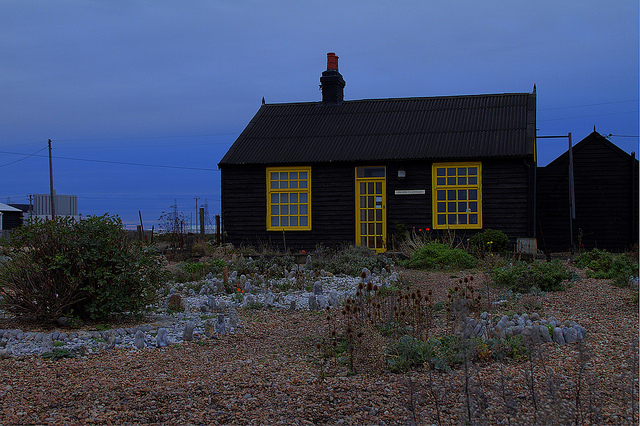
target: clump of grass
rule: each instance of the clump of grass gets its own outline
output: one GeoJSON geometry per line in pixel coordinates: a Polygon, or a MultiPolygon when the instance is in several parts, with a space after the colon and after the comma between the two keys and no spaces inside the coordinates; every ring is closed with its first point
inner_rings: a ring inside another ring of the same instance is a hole
{"type": "Polygon", "coordinates": [[[417,249],[406,263],[407,267],[421,269],[437,269],[452,270],[469,269],[476,266],[476,261],[472,256],[460,249],[451,247],[442,243],[434,242],[429,242],[417,249]]]}
{"type": "Polygon", "coordinates": [[[517,293],[529,293],[534,287],[543,291],[560,291],[565,290],[565,286],[563,282],[570,277],[568,270],[559,260],[556,259],[550,262],[535,262],[529,263],[522,261],[515,261],[494,267],[491,271],[492,280],[494,284],[506,287],[517,293]]]}
{"type": "Polygon", "coordinates": [[[602,250],[596,249],[583,253],[576,258],[576,266],[586,270],[586,275],[588,278],[605,279],[612,279],[614,285],[621,287],[627,287],[630,283],[630,278],[638,277],[638,263],[637,259],[627,254],[615,254],[602,250]]]}

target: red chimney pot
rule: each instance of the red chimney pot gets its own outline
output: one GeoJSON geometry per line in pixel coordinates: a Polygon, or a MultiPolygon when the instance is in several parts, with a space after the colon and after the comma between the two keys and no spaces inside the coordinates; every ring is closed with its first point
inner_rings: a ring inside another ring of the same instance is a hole
{"type": "Polygon", "coordinates": [[[334,54],[336,53],[331,52],[327,54],[327,70],[334,70],[338,71],[338,58],[340,58],[334,54]]]}

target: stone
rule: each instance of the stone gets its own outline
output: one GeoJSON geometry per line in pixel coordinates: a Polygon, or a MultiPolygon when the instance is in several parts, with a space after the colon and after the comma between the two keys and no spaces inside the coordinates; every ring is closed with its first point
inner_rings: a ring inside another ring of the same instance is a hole
{"type": "Polygon", "coordinates": [[[247,281],[244,285],[244,289],[246,293],[252,293],[255,291],[254,286],[250,283],[252,282],[247,281]]]}
{"type": "Polygon", "coordinates": [[[42,337],[41,342],[41,348],[42,352],[52,352],[54,348],[54,341],[52,335],[53,334],[47,334],[42,337]]]}
{"type": "Polygon", "coordinates": [[[157,346],[160,347],[164,347],[168,346],[168,341],[167,330],[164,328],[159,328],[157,332],[156,341],[157,346]]]}
{"type": "Polygon", "coordinates": [[[552,340],[551,335],[548,328],[544,325],[539,325],[538,328],[541,340],[546,343],[550,343],[552,340]]]}
{"type": "Polygon", "coordinates": [[[371,280],[371,272],[367,267],[363,268],[362,272],[364,276],[363,277],[363,284],[368,284],[371,280]]]}
{"type": "Polygon", "coordinates": [[[239,322],[237,313],[236,309],[232,308],[230,308],[228,313],[229,319],[229,326],[234,329],[238,327],[238,322],[239,322]]]}
{"type": "Polygon", "coordinates": [[[141,330],[137,330],[134,337],[134,346],[139,349],[141,349],[145,347],[145,335],[143,331],[141,330]]]}
{"type": "Polygon", "coordinates": [[[333,288],[330,292],[328,302],[330,306],[335,307],[340,306],[340,300],[337,291],[334,289],[333,288]]]}
{"type": "Polygon", "coordinates": [[[185,327],[183,333],[182,340],[185,341],[191,342],[193,339],[193,331],[195,327],[195,323],[192,321],[188,321],[185,325],[185,327]]]}
{"type": "Polygon", "coordinates": [[[218,314],[217,321],[215,326],[215,330],[217,334],[224,334],[226,333],[225,320],[224,314],[218,314]]]}
{"type": "Polygon", "coordinates": [[[312,258],[311,255],[307,255],[306,261],[306,265],[307,269],[311,269],[312,262],[312,258]]]}
{"type": "Polygon", "coordinates": [[[322,284],[319,280],[314,283],[313,290],[314,295],[320,295],[323,293],[323,289],[322,284]]]}
{"type": "Polygon", "coordinates": [[[540,317],[538,313],[532,313],[530,319],[533,321],[540,321],[541,318],[540,317]]]}
{"type": "Polygon", "coordinates": [[[205,335],[208,339],[212,338],[215,332],[215,321],[212,319],[207,319],[204,324],[204,331],[205,335]]]}
{"type": "Polygon", "coordinates": [[[112,349],[115,347],[116,341],[116,333],[114,329],[110,329],[105,331],[105,335],[104,336],[106,349],[112,349]]]}
{"type": "Polygon", "coordinates": [[[317,300],[315,294],[310,294],[308,300],[309,310],[315,311],[319,308],[317,300]]]}
{"type": "Polygon", "coordinates": [[[488,320],[489,316],[488,317],[488,312],[485,311],[481,313],[480,318],[480,319],[485,321],[488,320]]]}
{"type": "Polygon", "coordinates": [[[195,297],[196,295],[195,291],[194,289],[190,289],[188,294],[189,294],[190,297],[195,297]]]}
{"type": "Polygon", "coordinates": [[[553,337],[552,339],[554,343],[562,345],[565,344],[565,341],[562,328],[560,327],[555,327],[553,330],[553,337]]]}
{"type": "Polygon", "coordinates": [[[244,308],[248,308],[252,306],[256,303],[255,300],[254,296],[250,294],[246,294],[244,298],[241,306],[244,308]]]}
{"type": "Polygon", "coordinates": [[[566,327],[568,328],[563,328],[563,336],[566,344],[567,343],[573,343],[579,340],[578,339],[577,333],[575,328],[571,327],[566,327]]]}
{"type": "Polygon", "coordinates": [[[269,292],[265,295],[264,304],[265,307],[270,308],[275,306],[275,298],[274,294],[270,291],[267,291],[269,292]]]}
{"type": "Polygon", "coordinates": [[[205,285],[203,285],[200,290],[199,293],[200,296],[205,295],[209,293],[209,288],[205,285]]]}

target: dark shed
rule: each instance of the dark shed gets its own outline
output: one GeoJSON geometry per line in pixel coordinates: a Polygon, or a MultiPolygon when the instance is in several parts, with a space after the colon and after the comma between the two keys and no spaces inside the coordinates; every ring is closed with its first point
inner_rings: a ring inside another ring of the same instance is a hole
{"type": "Polygon", "coordinates": [[[23,213],[20,209],[10,206],[6,204],[0,203],[0,230],[9,230],[17,227],[23,224],[23,213]]]}
{"type": "Polygon", "coordinates": [[[361,244],[382,252],[388,248],[393,234],[400,228],[428,229],[432,232],[453,230],[459,238],[485,228],[501,229],[511,238],[534,236],[534,208],[536,92],[462,96],[380,99],[343,101],[344,81],[338,71],[336,55],[329,53],[327,69],[321,76],[322,102],[263,104],[256,114],[220,162],[222,189],[222,213],[225,241],[235,244],[269,244],[296,250],[313,249],[316,245],[361,244]]]}
{"type": "MultiPolygon", "coordinates": [[[[638,161],[633,154],[629,155],[598,133],[594,131],[573,147],[575,215],[573,222],[573,235],[574,245],[588,250],[594,248],[606,249],[610,251],[620,251],[638,243],[638,161]]],[[[569,157],[567,151],[547,166],[538,169],[538,248],[550,251],[570,251],[569,202],[569,157]]]]}

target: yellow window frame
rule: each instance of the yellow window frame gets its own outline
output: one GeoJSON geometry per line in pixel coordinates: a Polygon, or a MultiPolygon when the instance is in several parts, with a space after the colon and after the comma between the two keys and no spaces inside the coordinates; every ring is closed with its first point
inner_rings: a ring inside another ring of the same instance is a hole
{"type": "Polygon", "coordinates": [[[311,230],[311,167],[268,167],[266,171],[266,186],[267,198],[266,227],[267,231],[302,231],[311,230]]]}
{"type": "Polygon", "coordinates": [[[445,163],[433,163],[432,168],[432,229],[482,229],[482,164],[478,162],[447,162],[445,163]]]}

